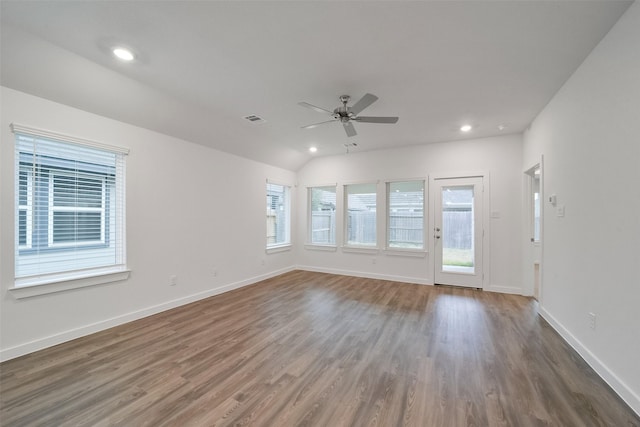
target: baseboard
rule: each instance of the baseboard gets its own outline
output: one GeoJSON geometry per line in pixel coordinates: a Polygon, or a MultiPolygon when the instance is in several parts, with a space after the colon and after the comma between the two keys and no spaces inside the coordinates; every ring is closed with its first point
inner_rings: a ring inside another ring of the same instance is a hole
{"type": "Polygon", "coordinates": [[[402,276],[392,275],[387,275],[368,272],[361,272],[357,271],[336,269],[302,265],[298,265],[296,268],[300,270],[333,274],[366,278],[384,280],[406,283],[429,285],[433,285],[433,282],[422,278],[402,276]]]}
{"type": "Polygon", "coordinates": [[[521,288],[495,285],[489,285],[488,287],[483,290],[487,290],[486,291],[502,293],[509,294],[523,295],[523,291],[521,288]]]}
{"type": "Polygon", "coordinates": [[[640,396],[636,393],[619,378],[585,346],[566,328],[552,315],[545,308],[539,307],[539,313],[560,335],[619,396],[639,417],[640,415],[640,396]]]}
{"type": "Polygon", "coordinates": [[[220,294],[265,280],[295,270],[292,266],[221,286],[216,288],[197,293],[115,317],[56,334],[6,349],[0,350],[0,361],[5,361],[91,334],[146,317],[206,298],[220,294]]]}

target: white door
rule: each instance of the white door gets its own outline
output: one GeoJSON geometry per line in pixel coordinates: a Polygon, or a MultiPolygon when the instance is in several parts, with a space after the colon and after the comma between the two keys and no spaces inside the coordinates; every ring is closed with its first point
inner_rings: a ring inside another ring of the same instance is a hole
{"type": "Polygon", "coordinates": [[[482,177],[472,177],[468,178],[453,178],[435,179],[432,194],[434,198],[434,228],[433,249],[435,264],[435,271],[434,284],[442,284],[482,288],[483,277],[482,266],[483,221],[482,216],[483,186],[482,177]]]}

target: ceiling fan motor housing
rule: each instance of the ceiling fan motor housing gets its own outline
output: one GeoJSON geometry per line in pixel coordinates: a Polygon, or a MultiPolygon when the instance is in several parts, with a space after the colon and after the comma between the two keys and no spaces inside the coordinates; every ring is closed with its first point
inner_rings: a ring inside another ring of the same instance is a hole
{"type": "Polygon", "coordinates": [[[339,99],[343,105],[334,109],[334,113],[333,115],[334,119],[339,120],[343,123],[346,123],[355,116],[351,111],[349,107],[347,107],[347,103],[349,102],[351,97],[348,95],[340,95],[339,99]]]}

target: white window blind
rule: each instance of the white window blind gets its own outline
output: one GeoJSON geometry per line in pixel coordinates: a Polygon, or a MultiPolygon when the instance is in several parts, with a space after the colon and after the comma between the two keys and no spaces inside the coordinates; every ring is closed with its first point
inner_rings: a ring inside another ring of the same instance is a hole
{"type": "Polygon", "coordinates": [[[413,249],[420,250],[424,249],[424,180],[416,180],[414,181],[392,182],[387,183],[387,248],[413,249]]]}
{"type": "Polygon", "coordinates": [[[52,278],[63,280],[125,269],[124,222],[124,207],[125,149],[115,148],[111,149],[96,143],[84,143],[70,136],[67,142],[64,136],[14,126],[15,139],[16,201],[15,278],[17,287],[52,278]]]}
{"type": "Polygon", "coordinates": [[[309,198],[309,240],[311,244],[322,245],[336,245],[336,186],[324,186],[322,187],[312,187],[308,188],[309,198]]]}
{"type": "Polygon", "coordinates": [[[377,203],[377,184],[355,184],[353,185],[345,185],[346,213],[346,236],[345,241],[348,246],[368,246],[375,247],[377,244],[376,227],[377,203]]]}
{"type": "Polygon", "coordinates": [[[290,187],[283,185],[277,184],[267,181],[266,188],[266,224],[267,228],[266,239],[266,244],[267,248],[286,245],[290,244],[290,187]]]}

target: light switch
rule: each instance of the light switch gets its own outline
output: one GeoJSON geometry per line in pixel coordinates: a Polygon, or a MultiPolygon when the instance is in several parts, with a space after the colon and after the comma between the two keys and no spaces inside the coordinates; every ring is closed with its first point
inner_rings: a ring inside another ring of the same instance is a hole
{"type": "Polygon", "coordinates": [[[565,215],[565,206],[563,205],[561,205],[556,208],[557,212],[557,216],[560,217],[564,217],[565,215]]]}

